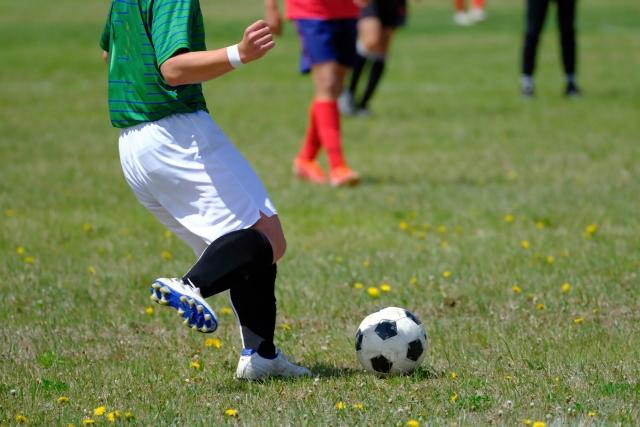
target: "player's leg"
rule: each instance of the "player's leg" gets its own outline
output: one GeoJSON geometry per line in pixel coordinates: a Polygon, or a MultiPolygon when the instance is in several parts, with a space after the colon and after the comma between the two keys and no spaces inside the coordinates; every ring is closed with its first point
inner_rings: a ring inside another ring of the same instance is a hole
{"type": "Polygon", "coordinates": [[[470,10],[468,14],[471,21],[475,23],[480,22],[486,20],[487,16],[485,8],[485,0],[472,0],[472,5],[470,10]]]}
{"type": "Polygon", "coordinates": [[[473,23],[467,13],[466,8],[465,0],[454,0],[454,13],[453,20],[455,24],[462,26],[467,26],[473,23]]]}
{"type": "MultiPolygon", "coordinates": [[[[371,92],[371,85],[372,75],[377,75],[380,70],[380,64],[384,61],[385,53],[383,49],[382,42],[384,29],[378,16],[368,16],[360,19],[358,23],[358,38],[356,59],[351,78],[350,89],[354,97],[354,113],[366,106],[366,102],[362,103],[361,96],[359,101],[356,91],[360,78],[364,76],[364,70],[368,71],[367,84],[364,93],[371,92]]],[[[372,95],[370,93],[367,99],[372,95]]]]}
{"type": "Polygon", "coordinates": [[[581,93],[576,81],[576,32],[575,28],[576,0],[557,0],[558,12],[558,22],[560,33],[562,58],[566,79],[566,87],[565,94],[568,96],[579,96],[581,93]]]}
{"type": "Polygon", "coordinates": [[[533,76],[535,69],[535,64],[540,34],[542,30],[548,9],[549,0],[527,0],[526,19],[526,28],[522,53],[522,63],[521,92],[524,97],[532,97],[534,93],[534,85],[533,76]]]}
{"type": "Polygon", "coordinates": [[[371,64],[368,78],[367,85],[361,99],[357,103],[357,108],[364,113],[368,115],[368,104],[378,86],[380,80],[384,72],[386,65],[389,48],[395,29],[394,27],[380,28],[377,43],[371,46],[371,53],[369,57],[371,64]]]}

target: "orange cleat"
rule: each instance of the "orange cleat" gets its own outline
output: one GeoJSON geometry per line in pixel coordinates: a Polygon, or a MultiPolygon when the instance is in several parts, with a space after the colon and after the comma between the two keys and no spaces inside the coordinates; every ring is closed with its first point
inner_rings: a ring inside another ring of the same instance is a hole
{"type": "Polygon", "coordinates": [[[330,173],[330,183],[333,187],[348,186],[355,186],[359,184],[360,180],[359,174],[345,165],[334,168],[330,173]]]}
{"type": "Polygon", "coordinates": [[[293,171],[296,176],[304,180],[314,183],[319,184],[323,184],[327,183],[327,177],[325,173],[321,167],[316,161],[312,160],[307,160],[299,158],[295,158],[293,166],[293,171]]]}

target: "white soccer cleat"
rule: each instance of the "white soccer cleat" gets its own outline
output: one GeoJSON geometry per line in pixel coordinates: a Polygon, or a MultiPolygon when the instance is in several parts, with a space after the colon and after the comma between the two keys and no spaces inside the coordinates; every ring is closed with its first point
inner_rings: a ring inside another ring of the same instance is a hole
{"type": "Polygon", "coordinates": [[[356,110],[355,102],[353,98],[353,94],[350,91],[346,90],[341,93],[338,99],[338,107],[341,114],[345,115],[350,116],[355,114],[356,110]]]}
{"type": "Polygon", "coordinates": [[[298,377],[311,376],[311,371],[301,366],[289,362],[285,356],[279,351],[274,359],[269,359],[261,357],[256,350],[250,349],[244,349],[239,360],[236,372],[236,379],[257,380],[269,377],[298,377]]]}
{"type": "Polygon", "coordinates": [[[469,26],[473,24],[473,21],[472,21],[467,13],[463,11],[460,11],[455,13],[453,19],[454,23],[460,26],[469,26]]]}
{"type": "Polygon", "coordinates": [[[183,323],[195,330],[205,333],[210,333],[216,331],[218,324],[215,314],[201,294],[199,289],[189,283],[184,283],[181,279],[171,278],[158,278],[151,286],[151,299],[155,302],[176,309],[179,316],[183,318],[183,323]]]}
{"type": "Polygon", "coordinates": [[[473,23],[481,22],[486,20],[487,18],[487,14],[485,10],[480,8],[475,8],[474,6],[468,13],[468,19],[473,23]]]}

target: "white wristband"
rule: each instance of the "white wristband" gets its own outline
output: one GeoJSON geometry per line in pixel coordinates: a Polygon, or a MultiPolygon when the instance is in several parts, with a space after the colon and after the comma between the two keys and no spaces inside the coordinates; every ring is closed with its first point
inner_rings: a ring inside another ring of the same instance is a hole
{"type": "Polygon", "coordinates": [[[241,60],[239,51],[238,46],[237,44],[227,47],[226,51],[229,62],[231,66],[235,69],[236,69],[242,66],[243,64],[241,60]]]}

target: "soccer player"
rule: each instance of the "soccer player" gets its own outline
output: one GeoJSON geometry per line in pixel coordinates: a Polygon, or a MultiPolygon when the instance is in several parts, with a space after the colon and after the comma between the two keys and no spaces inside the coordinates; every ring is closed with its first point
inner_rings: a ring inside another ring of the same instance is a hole
{"type": "Polygon", "coordinates": [[[405,24],[406,18],[406,0],[374,0],[362,9],[358,23],[358,37],[356,59],[352,73],[349,87],[344,91],[339,100],[339,104],[341,112],[348,115],[369,116],[368,104],[376,89],[384,71],[392,38],[396,28],[405,24]],[[368,79],[366,87],[360,99],[356,99],[357,86],[365,68],[368,68],[368,79]]]}
{"type": "Polygon", "coordinates": [[[485,20],[487,16],[484,5],[485,1],[483,0],[472,0],[471,10],[467,11],[467,7],[464,0],[454,0],[454,7],[455,11],[453,19],[455,23],[461,26],[468,26],[485,20]]]}
{"type": "MultiPolygon", "coordinates": [[[[526,17],[527,23],[522,52],[522,62],[521,93],[523,97],[530,98],[534,96],[534,75],[536,55],[540,34],[544,24],[550,0],[527,0],[526,17]]],[[[569,97],[576,97],[582,95],[576,80],[576,38],[575,34],[576,0],[556,0],[562,56],[566,80],[565,95],[569,97]]]]}
{"type": "Polygon", "coordinates": [[[237,378],[254,380],[269,376],[302,376],[311,374],[308,370],[292,363],[276,348],[273,341],[276,317],[275,281],[276,263],[284,254],[286,242],[276,211],[263,185],[250,166],[209,115],[200,84],[218,77],[264,56],[275,45],[270,30],[264,20],[248,25],[239,44],[215,50],[206,50],[203,20],[198,0],[113,0],[100,43],[104,59],[108,64],[109,108],[112,125],[120,129],[119,145],[121,165],[127,182],[140,202],[162,223],[192,247],[198,258],[183,278],[159,278],[151,285],[151,299],[176,310],[184,324],[198,331],[208,333],[217,330],[217,319],[205,298],[228,290],[239,323],[243,347],[236,373],[237,378]]]}
{"type": "MultiPolygon", "coordinates": [[[[360,9],[369,0],[286,0],[287,18],[293,20],[296,26],[302,47],[300,62],[301,73],[311,73],[314,86],[314,93],[309,112],[308,125],[302,148],[294,160],[293,169],[295,174],[302,179],[319,184],[328,183],[333,186],[349,186],[359,184],[360,175],[347,165],[342,148],[340,115],[337,103],[347,71],[354,64],[356,37],[357,33],[356,24],[360,9]],[[330,168],[328,176],[316,160],[321,147],[326,151],[330,168]]],[[[281,32],[281,22],[278,4],[278,0],[265,0],[266,19],[275,33],[281,32]]]]}

